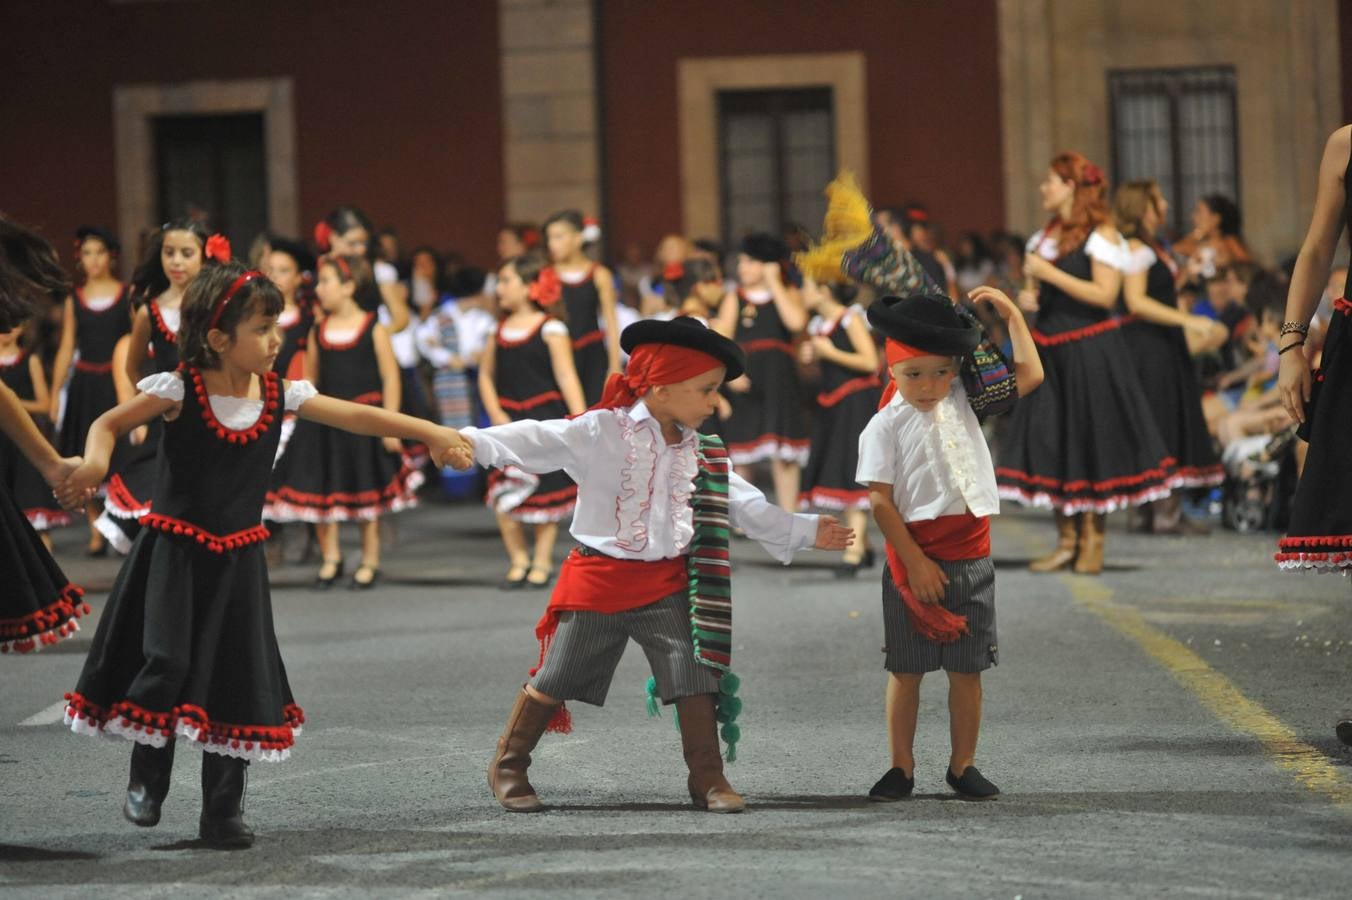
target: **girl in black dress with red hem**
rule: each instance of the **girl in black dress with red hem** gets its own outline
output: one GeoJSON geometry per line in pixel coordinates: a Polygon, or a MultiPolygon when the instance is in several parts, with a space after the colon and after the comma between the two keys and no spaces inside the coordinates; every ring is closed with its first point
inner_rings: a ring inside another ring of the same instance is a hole
{"type": "Polygon", "coordinates": [[[763,461],[770,461],[777,504],[789,511],[797,510],[802,467],[808,462],[810,442],[800,403],[794,339],[809,321],[796,289],[784,283],[780,263],[788,258],[787,246],[769,235],[751,235],[743,241],[738,260],[738,290],[724,297],[714,328],[739,342],[747,356],[746,375],[725,385],[733,410],[722,430],[729,454],[740,476],[750,481],[753,477],[752,467],[763,461]]]}
{"type": "Polygon", "coordinates": [[[609,373],[620,371],[619,328],[616,309],[614,278],[609,269],[590,260],[584,253],[584,218],[576,210],[565,210],[546,219],[544,231],[552,267],[562,285],[562,296],[578,377],[588,406],[600,400],[609,373]]]}
{"type": "MultiPolygon", "coordinates": [[[[497,287],[501,321],[493,339],[486,346],[480,363],[479,388],[482,402],[492,425],[503,425],[519,419],[546,420],[581,414],[587,408],[573,360],[572,340],[563,316],[562,287],[553,269],[546,268],[533,256],[511,259],[499,268],[497,287]]],[[[494,510],[511,565],[502,585],[508,589],[526,587],[543,589],[552,579],[552,555],[560,521],[570,517],[576,502],[577,487],[561,470],[538,476],[511,467],[489,472],[487,503],[494,510]],[[528,555],[523,524],[535,525],[534,555],[528,555]]]]}
{"type": "MultiPolygon", "coordinates": [[[[53,366],[49,417],[57,428],[57,450],[65,456],[76,456],[82,451],[88,428],[99,415],[116,405],[117,400],[111,370],[111,360],[116,341],[130,329],[130,304],[128,289],[112,275],[120,243],[104,228],[83,225],[76,234],[80,282],[65,304],[60,342],[53,366]]],[[[89,553],[94,556],[104,552],[104,542],[94,524],[100,511],[93,503],[86,512],[90,527],[89,553]]]]}
{"type": "MultiPolygon", "coordinates": [[[[184,293],[189,282],[206,266],[230,260],[228,242],[221,236],[208,237],[200,224],[187,219],[172,222],[162,228],[147,250],[147,256],[134,274],[129,289],[135,311],[131,331],[115,352],[115,383],[120,404],[134,397],[135,386],[145,375],[174,371],[179,363],[177,336],[184,293]],[[207,255],[210,243],[214,257],[207,255]]],[[[127,554],[139,530],[139,519],[150,512],[153,488],[156,482],[156,461],[161,427],[156,420],[135,430],[120,443],[111,462],[103,513],[94,524],[118,553],[127,554]]]]}
{"type": "MultiPolygon", "coordinates": [[[[5,589],[0,591],[0,654],[25,654],[54,643],[78,631],[78,618],[91,611],[82,598],[83,591],[67,579],[4,485],[0,484],[0,572],[4,573],[5,589]]],[[[0,216],[0,331],[8,331],[31,319],[46,303],[58,303],[69,294],[70,284],[51,245],[31,231],[0,216]]],[[[82,462],[78,457],[63,459],[37,427],[29,412],[8,385],[0,383],[0,431],[51,487],[61,484],[82,462]]]]}
{"type": "Polygon", "coordinates": [[[102,481],[116,437],[157,417],[164,420],[153,512],[142,519],[143,528],[110,593],[76,690],[67,695],[66,722],[76,733],[118,735],[134,742],[124,816],[145,828],[157,824],[169,784],[176,737],[203,748],[201,838],[214,847],[243,847],[254,840],[240,813],[245,769],[249,762],[287,759],[305,717],[293,698],[274,633],[267,570],[261,543],[268,534],[259,522],[285,409],[297,410],[302,419],[373,436],[384,435],[424,440],[461,469],[471,464],[467,446],[455,431],[388,411],[325,397],[306,381],[285,382],[271,370],[281,343],[275,320],[283,305],[277,289],[264,276],[234,263],[206,271],[191,283],[184,301],[180,345],[184,368],[141,380],[141,394],[99,418],[91,428],[84,461],[59,490],[64,503],[79,503],[102,481]]]}
{"type": "MultiPolygon", "coordinates": [[[[378,580],[380,547],[379,517],[417,506],[416,492],[423,475],[410,465],[401,442],[390,438],[381,440],[349,434],[301,420],[276,470],[273,489],[267,495],[267,518],[278,522],[301,521],[314,522],[324,561],[316,581],[316,588],[329,589],[344,571],[338,528],[341,521],[361,522],[362,558],[348,587],[369,590],[378,580]]],[[[313,328],[305,360],[306,376],[327,394],[397,413],[400,407],[401,376],[386,329],[376,321],[376,313],[363,311],[356,302],[358,292],[370,290],[374,283],[371,267],[362,256],[326,256],[320,261],[316,289],[326,318],[313,328]]]]}
{"type": "MultiPolygon", "coordinates": [[[[1189,334],[1196,342],[1218,346],[1227,338],[1224,326],[1208,318],[1188,314],[1178,308],[1175,283],[1177,266],[1169,252],[1157,243],[1154,236],[1165,220],[1168,204],[1153,181],[1140,181],[1121,185],[1115,196],[1116,223],[1128,241],[1126,270],[1122,295],[1123,333],[1143,389],[1149,400],[1166,447],[1177,462],[1175,483],[1180,489],[1212,487],[1223,483],[1225,475],[1210,438],[1203,410],[1201,386],[1189,346],[1189,334]]],[[[1158,534],[1204,533],[1209,529],[1182,516],[1182,492],[1177,491],[1142,508],[1145,529],[1158,534]]]]}
{"type": "Polygon", "coordinates": [[[1038,311],[1034,334],[1046,376],[1040,389],[1021,401],[1014,410],[996,473],[1002,499],[1054,510],[1059,540],[1054,552],[1031,563],[1032,571],[1047,572],[1071,566],[1080,574],[1098,574],[1102,569],[1106,514],[1118,508],[1136,506],[1168,496],[1176,479],[1176,463],[1163,442],[1114,313],[1122,285],[1125,256],[1121,235],[1108,220],[1105,179],[1100,169],[1078,153],[1066,152],[1053,159],[1041,188],[1043,206],[1055,218],[1029,240],[1024,274],[1040,283],[1037,291],[1023,290],[1018,301],[1025,311],[1038,311]]]}
{"type": "Polygon", "coordinates": [[[803,475],[802,505],[842,511],[845,522],[859,538],[844,551],[839,574],[853,575],[872,558],[867,539],[870,510],[869,489],[857,482],[859,441],[852,439],[861,433],[876,413],[882,391],[879,354],[863,308],[852,304],[857,291],[851,284],[824,286],[806,278],[802,293],[809,310],[814,314],[807,327],[809,339],[800,346],[800,360],[807,365],[817,364],[820,374],[816,398],[818,410],[810,457],[803,475]]]}
{"type": "MultiPolygon", "coordinates": [[[[47,531],[70,524],[70,514],[61,508],[35,467],[10,440],[0,437],[0,482],[9,492],[35,530],[40,533],[43,543],[50,551],[51,543],[47,531]]],[[[51,405],[45,374],[39,357],[25,348],[22,339],[32,321],[6,332],[0,332],[0,382],[13,391],[29,414],[34,417],[45,416],[51,405]]]]}

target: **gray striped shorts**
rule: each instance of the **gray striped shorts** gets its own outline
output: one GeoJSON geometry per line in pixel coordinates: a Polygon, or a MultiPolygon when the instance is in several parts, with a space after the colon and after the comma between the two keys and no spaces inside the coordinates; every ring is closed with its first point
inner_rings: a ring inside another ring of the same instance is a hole
{"type": "Polygon", "coordinates": [[[535,689],[557,700],[576,700],[602,707],[617,666],[631,637],[639,644],[648,659],[662,701],[667,704],[683,697],[719,691],[718,674],[695,658],[691,628],[688,592],[684,589],[659,601],[628,611],[610,614],[585,611],[563,611],[542,666],[530,683],[535,689]]]}
{"type": "Polygon", "coordinates": [[[922,637],[912,629],[903,602],[886,565],[883,569],[882,604],[886,645],[881,649],[885,656],[884,668],[890,672],[902,674],[921,674],[941,669],[957,673],[978,673],[998,664],[998,652],[994,598],[994,562],[988,557],[974,560],[949,561],[935,560],[950,580],[941,605],[953,613],[966,616],[969,632],[951,643],[940,644],[922,637]]]}

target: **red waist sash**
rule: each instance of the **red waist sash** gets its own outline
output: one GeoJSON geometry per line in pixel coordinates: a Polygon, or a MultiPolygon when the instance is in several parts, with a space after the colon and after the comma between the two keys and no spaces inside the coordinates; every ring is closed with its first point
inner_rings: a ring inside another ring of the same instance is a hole
{"type": "MultiPolygon", "coordinates": [[[[932,559],[954,561],[984,558],[990,556],[990,530],[988,517],[977,518],[969,511],[961,515],[943,516],[932,520],[904,523],[923,553],[932,559]]],[[[939,643],[948,643],[968,632],[966,618],[950,612],[939,603],[927,604],[920,601],[910,589],[908,572],[890,541],[886,546],[889,570],[916,631],[927,639],[939,643]]]]}

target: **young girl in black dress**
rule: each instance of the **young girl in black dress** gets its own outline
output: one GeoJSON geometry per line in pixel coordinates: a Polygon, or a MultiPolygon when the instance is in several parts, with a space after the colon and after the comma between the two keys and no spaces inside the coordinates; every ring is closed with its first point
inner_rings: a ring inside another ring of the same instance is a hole
{"type": "MultiPolygon", "coordinates": [[[[546,420],[581,414],[587,407],[575,367],[570,332],[559,316],[564,315],[562,287],[538,259],[528,256],[508,260],[498,271],[497,290],[501,320],[494,338],[487,343],[480,363],[479,386],[481,400],[492,425],[502,425],[520,419],[546,420]]],[[[543,589],[552,579],[552,554],[560,522],[570,517],[576,502],[577,487],[561,470],[538,476],[510,467],[489,471],[487,503],[494,510],[511,565],[502,585],[508,589],[526,587],[543,589]],[[533,557],[528,554],[522,523],[536,525],[533,557]]]]}
{"type": "MultiPolygon", "coordinates": [[[[1203,410],[1201,386],[1189,347],[1188,335],[1201,344],[1225,341],[1225,327],[1210,319],[1179,310],[1175,282],[1176,266],[1169,252],[1158,244],[1155,235],[1164,222],[1168,204],[1153,181],[1122,184],[1115,196],[1114,211],[1117,225],[1129,242],[1123,290],[1123,335],[1167,449],[1177,462],[1175,482],[1179,488],[1211,487],[1224,482],[1224,472],[1212,444],[1203,410]]],[[[1206,528],[1182,516],[1182,492],[1177,491],[1142,508],[1144,529],[1159,534],[1205,533],[1206,528]]]]}
{"type": "Polygon", "coordinates": [[[751,235],[743,242],[737,263],[738,290],[725,296],[714,328],[739,342],[747,356],[746,376],[727,384],[733,413],[722,431],[729,454],[740,476],[751,481],[753,466],[767,459],[771,465],[776,502],[787,511],[797,509],[802,468],[808,461],[810,442],[800,406],[799,386],[793,341],[809,321],[798,290],[785,283],[780,264],[788,258],[787,246],[768,235],[751,235]]]}
{"type": "MultiPolygon", "coordinates": [[[[37,470],[12,441],[0,436],[0,481],[19,505],[28,521],[40,534],[43,543],[50,551],[51,543],[47,531],[70,523],[70,513],[62,510],[37,470]]],[[[14,392],[30,416],[36,418],[47,415],[50,403],[46,377],[39,356],[25,348],[23,338],[33,324],[32,320],[5,332],[0,332],[0,382],[14,392]]]]}
{"type": "Polygon", "coordinates": [[[1039,288],[1020,292],[1019,306],[1038,315],[1032,333],[1046,374],[1041,388],[1015,406],[996,471],[1001,498],[1054,511],[1058,536],[1055,550],[1030,564],[1032,571],[1047,572],[1069,567],[1082,574],[1099,574],[1103,566],[1106,514],[1120,508],[1137,506],[1167,497],[1176,483],[1176,462],[1162,439],[1149,401],[1135,371],[1115,313],[1126,263],[1124,241],[1110,221],[1105,198],[1107,187],[1102,171],[1079,153],[1067,152],[1054,157],[1041,187],[1043,206],[1054,218],[1029,240],[1024,272],[1039,288]]]}
{"type": "Polygon", "coordinates": [[[871,506],[868,487],[858,483],[858,436],[875,414],[882,391],[880,357],[863,308],[852,304],[857,290],[847,283],[825,286],[807,278],[802,291],[807,307],[814,314],[807,327],[809,339],[800,346],[800,360],[806,365],[816,364],[820,373],[817,396],[817,418],[808,465],[804,471],[801,501],[804,506],[843,511],[844,521],[859,538],[844,552],[839,574],[849,577],[872,560],[867,538],[871,506]]]}
{"type": "Polygon", "coordinates": [[[577,372],[587,405],[600,400],[608,374],[620,370],[619,327],[616,310],[616,296],[613,275],[609,269],[590,260],[584,252],[584,219],[578,211],[568,210],[554,214],[545,221],[544,231],[551,267],[562,284],[562,294],[577,372]]]}
{"type": "MultiPolygon", "coordinates": [[[[314,522],[324,561],[316,580],[316,588],[329,589],[344,571],[338,532],[339,522],[360,521],[362,537],[362,558],[349,587],[369,590],[379,578],[380,549],[379,516],[416,506],[422,474],[410,466],[400,442],[392,437],[379,440],[345,433],[302,419],[276,469],[274,489],[267,493],[268,518],[277,522],[300,521],[314,522]]],[[[372,269],[362,256],[327,256],[320,260],[316,290],[326,318],[312,329],[304,362],[307,378],[332,396],[394,412],[400,409],[401,377],[386,328],[377,322],[375,313],[361,310],[356,300],[357,293],[373,286],[372,269]]]]}
{"type": "MultiPolygon", "coordinates": [[[[88,428],[96,418],[116,404],[111,359],[116,342],[130,327],[130,305],[127,288],[112,275],[120,244],[105,228],[84,225],[77,232],[76,241],[79,257],[77,287],[65,301],[60,343],[53,366],[49,416],[58,429],[57,449],[64,456],[76,456],[82,451],[88,428]]],[[[85,511],[90,525],[89,554],[101,555],[106,545],[94,523],[100,511],[94,503],[85,511]]]]}
{"type": "MultiPolygon", "coordinates": [[[[70,636],[78,629],[77,619],[91,611],[82,598],[83,591],[66,578],[4,485],[0,484],[0,572],[4,572],[4,590],[0,590],[0,654],[31,652],[70,636]]],[[[8,331],[29,320],[47,303],[60,303],[70,290],[70,281],[61,268],[52,246],[29,230],[0,216],[0,331],[8,331]]],[[[28,411],[8,384],[0,383],[0,430],[22,456],[37,469],[46,485],[57,486],[80,465],[80,458],[62,458],[37,427],[28,411]]]]}
{"type": "Polygon", "coordinates": [[[247,764],[287,759],[305,716],[293,698],[275,638],[260,517],[285,409],[296,410],[303,420],[370,436],[404,437],[426,441],[441,456],[468,467],[467,447],[456,432],[366,404],[351,403],[320,395],[308,381],[284,381],[272,370],[282,342],[275,322],[283,304],[277,288],[260,273],[234,263],[205,271],[191,283],[184,299],[179,343],[184,368],[142,379],[139,396],[100,417],[91,428],[84,462],[58,490],[64,503],[77,505],[102,482],[116,437],[155,418],[164,420],[153,512],[142,519],[143,528],[111,591],[75,692],[67,694],[66,722],[75,733],[121,735],[134,743],[124,815],[137,826],[157,825],[169,782],[176,737],[203,748],[201,838],[211,846],[244,847],[254,840],[240,813],[247,764]]]}

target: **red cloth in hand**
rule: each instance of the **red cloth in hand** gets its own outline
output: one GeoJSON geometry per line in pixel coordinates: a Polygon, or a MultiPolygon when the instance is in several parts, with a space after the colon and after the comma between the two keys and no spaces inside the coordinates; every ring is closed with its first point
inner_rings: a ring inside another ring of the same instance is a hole
{"type": "MultiPolygon", "coordinates": [[[[953,561],[984,558],[990,555],[989,517],[976,517],[969,511],[963,514],[904,524],[921,550],[930,559],[953,561]]],[[[894,548],[889,542],[886,546],[890,574],[905,605],[911,624],[922,637],[937,643],[950,643],[968,632],[966,617],[957,615],[944,608],[940,603],[928,604],[919,600],[910,589],[907,571],[894,548]]]]}

